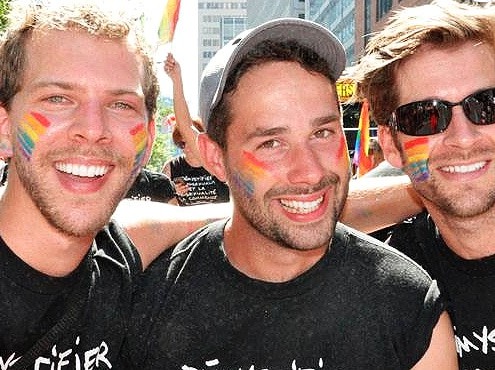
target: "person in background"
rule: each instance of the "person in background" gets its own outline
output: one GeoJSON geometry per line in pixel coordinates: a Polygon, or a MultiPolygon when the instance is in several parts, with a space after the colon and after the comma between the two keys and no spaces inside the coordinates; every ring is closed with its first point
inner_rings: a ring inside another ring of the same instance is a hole
{"type": "Polygon", "coordinates": [[[350,174],[350,164],[335,83],[345,66],[345,53],[342,45],[327,29],[315,23],[295,18],[272,20],[243,33],[217,52],[202,76],[200,91],[200,115],[208,131],[199,135],[198,141],[204,165],[220,179],[230,183],[233,208],[229,219],[213,223],[180,242],[173,252],[165,253],[147,273],[137,303],[128,341],[134,367],[141,369],[196,369],[208,367],[231,369],[433,369],[457,369],[452,327],[436,285],[424,270],[402,254],[338,222],[346,198],[350,174]]]}
{"type": "Polygon", "coordinates": [[[377,138],[375,137],[370,137],[369,146],[369,153],[371,157],[372,166],[371,169],[375,168],[384,161],[384,157],[382,148],[381,147],[377,138]]]}
{"type": "Polygon", "coordinates": [[[184,95],[182,78],[180,66],[171,53],[169,53],[165,62],[164,69],[171,79],[173,84],[173,96],[175,120],[175,125],[173,129],[173,140],[175,145],[183,151],[183,154],[173,158],[166,162],[162,171],[165,174],[174,182],[176,191],[176,196],[172,203],[184,206],[206,203],[229,202],[229,190],[227,185],[219,180],[202,166],[201,158],[197,148],[196,139],[197,134],[204,131],[203,127],[200,121],[192,118],[184,95]]]}
{"type": "MultiPolygon", "coordinates": [[[[423,266],[439,283],[440,290],[448,300],[448,310],[455,328],[456,345],[461,368],[486,370],[495,368],[495,316],[494,312],[495,296],[493,289],[495,282],[495,11],[494,5],[482,7],[444,0],[418,7],[406,8],[395,14],[383,30],[370,39],[365,54],[358,64],[356,74],[359,96],[368,98],[375,121],[379,126],[378,136],[387,161],[407,174],[426,211],[395,228],[389,241],[390,245],[401,250],[423,266]]],[[[410,207],[411,202],[403,200],[390,203],[389,209],[410,207]]]]}
{"type": "Polygon", "coordinates": [[[124,198],[128,198],[136,200],[142,200],[169,203],[175,196],[175,187],[169,177],[162,173],[153,171],[143,168],[139,173],[131,187],[124,198]]]}

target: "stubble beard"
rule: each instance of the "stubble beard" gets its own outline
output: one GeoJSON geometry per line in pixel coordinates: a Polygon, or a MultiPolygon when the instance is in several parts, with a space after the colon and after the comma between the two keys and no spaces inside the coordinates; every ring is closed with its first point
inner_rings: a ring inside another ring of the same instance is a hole
{"type": "Polygon", "coordinates": [[[39,211],[50,225],[59,232],[70,237],[92,237],[106,225],[119,203],[126,193],[132,184],[133,178],[117,189],[113,188],[111,194],[106,194],[102,196],[96,206],[89,210],[87,202],[83,197],[79,199],[73,198],[70,204],[65,204],[57,198],[61,191],[56,189],[45,182],[42,175],[45,169],[50,170],[47,160],[36,168],[31,162],[16,154],[15,153],[13,159],[16,168],[17,174],[21,183],[39,211]],[[81,210],[76,213],[75,210],[81,210]]]}
{"type": "MultiPolygon", "coordinates": [[[[405,152],[401,147],[397,137],[393,137],[396,147],[400,152],[404,172],[408,174],[411,179],[413,187],[418,194],[425,199],[442,213],[449,216],[460,219],[464,219],[478,216],[483,214],[494,208],[495,204],[495,178],[493,182],[494,186],[487,191],[486,194],[480,194],[478,189],[468,187],[458,188],[454,188],[450,185],[445,185],[438,181],[430,170],[429,159],[427,164],[428,168],[428,178],[423,181],[414,181],[407,168],[407,158],[405,152]]],[[[480,151],[485,150],[480,147],[480,151]]]]}
{"type": "Polygon", "coordinates": [[[333,236],[336,224],[342,211],[347,193],[347,187],[343,188],[339,179],[335,174],[322,179],[319,184],[311,188],[299,189],[284,189],[280,188],[272,189],[265,194],[262,201],[247,195],[244,191],[234,186],[231,187],[231,192],[237,208],[243,217],[253,229],[257,231],[268,239],[287,249],[302,251],[320,248],[323,246],[328,246],[333,236]],[[308,194],[328,186],[329,184],[333,184],[334,188],[344,194],[335,194],[334,201],[332,204],[328,204],[329,209],[323,219],[313,223],[297,225],[290,221],[282,215],[278,215],[271,211],[270,204],[272,198],[279,194],[308,194]]]}
{"type": "Polygon", "coordinates": [[[483,214],[494,208],[495,204],[495,188],[488,191],[486,195],[480,194],[478,190],[466,188],[458,189],[448,189],[437,182],[434,177],[430,175],[429,179],[423,183],[413,182],[413,186],[417,192],[431,204],[440,210],[442,214],[461,219],[475,217],[483,214]]]}

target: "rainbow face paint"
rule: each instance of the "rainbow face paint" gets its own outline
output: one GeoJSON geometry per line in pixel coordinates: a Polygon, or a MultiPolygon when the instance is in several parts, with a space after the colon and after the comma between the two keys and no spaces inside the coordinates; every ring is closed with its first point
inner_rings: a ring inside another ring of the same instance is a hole
{"type": "Polygon", "coordinates": [[[130,130],[130,134],[132,138],[135,148],[136,154],[134,162],[133,174],[138,171],[142,163],[144,156],[146,152],[147,139],[147,135],[144,124],[140,123],[130,130]]]}
{"type": "Polygon", "coordinates": [[[263,162],[259,160],[251,153],[243,151],[242,156],[242,171],[234,175],[234,181],[238,187],[244,191],[249,197],[252,197],[254,193],[254,182],[260,179],[269,175],[269,167],[263,162]]]}
{"type": "Polygon", "coordinates": [[[342,135],[340,141],[339,147],[337,155],[338,157],[336,158],[340,161],[343,157],[345,161],[346,159],[346,163],[349,167],[350,163],[350,159],[346,140],[345,135],[342,135]]]}
{"type": "Polygon", "coordinates": [[[406,161],[405,169],[407,169],[411,172],[410,175],[412,181],[420,182],[425,181],[429,178],[428,163],[428,142],[429,142],[427,137],[419,137],[421,138],[414,139],[404,143],[404,149],[407,162],[406,161]]]}
{"type": "Polygon", "coordinates": [[[40,114],[35,112],[32,112],[24,115],[19,124],[17,131],[17,139],[20,145],[21,150],[26,159],[30,160],[36,144],[49,126],[51,125],[47,118],[40,114]]]}

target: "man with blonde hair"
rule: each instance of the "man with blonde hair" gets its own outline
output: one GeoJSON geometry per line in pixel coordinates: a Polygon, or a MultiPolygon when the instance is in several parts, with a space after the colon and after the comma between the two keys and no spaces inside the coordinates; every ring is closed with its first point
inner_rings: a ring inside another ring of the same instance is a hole
{"type": "MultiPolygon", "coordinates": [[[[10,157],[8,178],[0,204],[0,290],[2,294],[0,305],[0,367],[11,369],[69,368],[76,369],[120,369],[119,359],[131,305],[133,284],[137,276],[156,254],[153,248],[141,248],[139,253],[121,228],[109,219],[149,156],[154,136],[154,118],[158,87],[151,58],[132,19],[114,9],[105,9],[90,2],[34,2],[11,3],[10,23],[0,46],[0,147],[2,156],[10,157]]],[[[186,234],[187,228],[176,228],[163,242],[177,231],[186,234]]]]}

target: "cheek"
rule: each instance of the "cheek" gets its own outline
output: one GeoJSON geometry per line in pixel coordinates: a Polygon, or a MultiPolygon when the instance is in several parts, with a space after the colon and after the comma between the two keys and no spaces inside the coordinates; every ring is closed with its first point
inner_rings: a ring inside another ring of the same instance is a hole
{"type": "Polygon", "coordinates": [[[233,173],[233,179],[234,185],[248,197],[252,198],[254,194],[256,182],[264,181],[273,177],[272,171],[269,165],[264,162],[257,159],[252,153],[244,151],[242,154],[241,162],[238,170],[233,173]]]}
{"type": "Polygon", "coordinates": [[[24,115],[18,125],[16,136],[21,151],[26,159],[30,160],[37,143],[44,134],[50,125],[50,123],[47,118],[40,114],[35,112],[31,112],[24,115]]]}
{"type": "Polygon", "coordinates": [[[142,122],[134,127],[129,132],[131,136],[135,151],[135,155],[134,166],[133,172],[137,172],[139,169],[146,153],[146,150],[148,137],[145,125],[142,122]]]}
{"type": "Polygon", "coordinates": [[[412,182],[420,182],[428,180],[429,176],[428,164],[429,154],[429,141],[427,137],[423,137],[408,141],[403,144],[404,149],[405,163],[405,169],[410,175],[412,182]]]}

